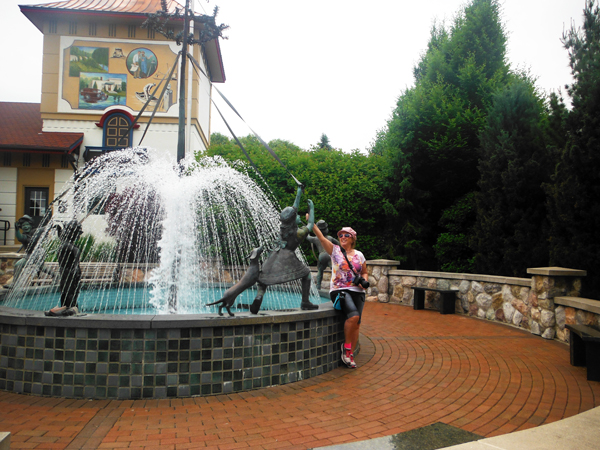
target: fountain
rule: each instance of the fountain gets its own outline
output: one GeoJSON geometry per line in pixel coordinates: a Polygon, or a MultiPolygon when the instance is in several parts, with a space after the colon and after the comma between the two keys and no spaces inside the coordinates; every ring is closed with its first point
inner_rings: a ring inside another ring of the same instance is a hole
{"type": "MultiPolygon", "coordinates": [[[[317,311],[300,311],[301,287],[298,281],[270,288],[259,315],[246,311],[254,293],[238,298],[235,317],[220,317],[212,304],[247,270],[253,248],[270,248],[279,238],[279,212],[267,194],[240,168],[235,169],[219,158],[173,161],[148,149],[127,149],[98,157],[72,178],[55,202],[55,214],[43,221],[34,247],[0,307],[0,389],[23,393],[79,398],[161,398],[228,393],[287,383],[326,372],[338,366],[338,345],[343,337],[341,324],[328,301],[321,299],[313,283],[309,297],[314,304],[322,303],[317,311]],[[77,243],[81,249],[82,282],[79,297],[80,313],[72,317],[45,317],[42,312],[59,303],[58,280],[56,273],[57,226],[75,219],[83,225],[84,234],[77,243]]],[[[263,261],[269,254],[255,256],[263,261]]]]}

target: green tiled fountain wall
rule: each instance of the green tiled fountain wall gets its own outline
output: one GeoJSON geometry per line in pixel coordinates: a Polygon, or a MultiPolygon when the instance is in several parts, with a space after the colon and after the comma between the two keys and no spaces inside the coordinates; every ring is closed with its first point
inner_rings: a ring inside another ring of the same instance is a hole
{"type": "Polygon", "coordinates": [[[190,320],[181,323],[185,326],[158,328],[146,327],[142,329],[110,328],[110,320],[98,327],[69,327],[69,319],[52,319],[49,326],[40,318],[32,324],[21,324],[8,318],[0,318],[0,389],[17,393],[72,398],[121,399],[166,398],[233,393],[298,381],[330,371],[339,366],[339,348],[343,338],[343,322],[338,314],[331,310],[275,319],[267,318],[263,324],[257,318],[246,324],[239,318],[211,320],[211,326],[190,327],[190,320]]]}

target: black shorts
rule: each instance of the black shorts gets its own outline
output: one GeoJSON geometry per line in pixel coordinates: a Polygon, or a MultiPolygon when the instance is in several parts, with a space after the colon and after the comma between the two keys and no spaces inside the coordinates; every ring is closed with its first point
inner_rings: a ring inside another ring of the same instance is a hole
{"type": "Polygon", "coordinates": [[[330,292],[330,297],[333,302],[339,294],[345,294],[345,300],[341,302],[342,310],[347,319],[355,316],[359,316],[359,325],[361,322],[362,316],[362,312],[364,307],[365,299],[365,292],[360,292],[348,290],[336,290],[330,292]]]}

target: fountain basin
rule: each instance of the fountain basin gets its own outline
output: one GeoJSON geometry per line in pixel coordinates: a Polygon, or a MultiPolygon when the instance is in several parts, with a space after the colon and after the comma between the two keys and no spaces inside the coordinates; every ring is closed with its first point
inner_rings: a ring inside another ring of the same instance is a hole
{"type": "MultiPolygon", "coordinates": [[[[126,288],[122,284],[94,285],[83,285],[78,300],[79,310],[83,313],[129,315],[157,315],[166,313],[153,306],[148,300],[151,295],[152,287],[144,283],[130,283],[126,288]]],[[[19,304],[26,305],[26,310],[46,311],[60,305],[60,292],[58,286],[35,287],[23,292],[19,304]]],[[[300,303],[298,296],[275,285],[265,296],[261,307],[261,311],[270,310],[290,310],[298,307],[300,303]]],[[[197,299],[201,298],[206,302],[215,302],[221,298],[230,285],[223,283],[210,283],[206,288],[198,288],[190,294],[197,299]]],[[[231,311],[235,314],[241,312],[247,312],[257,293],[256,288],[250,288],[239,295],[231,311]]],[[[188,301],[188,306],[185,311],[178,311],[179,314],[209,314],[218,312],[218,305],[208,306],[199,302],[191,307],[188,301]]],[[[317,303],[329,302],[329,298],[318,297],[311,299],[317,303]]],[[[19,306],[3,305],[14,308],[19,306]]],[[[3,297],[0,293],[0,303],[3,297]]],[[[227,314],[225,309],[222,314],[227,314]]]]}
{"type": "Polygon", "coordinates": [[[215,314],[159,315],[122,315],[92,314],[67,318],[45,317],[43,312],[0,307],[0,389],[16,393],[71,398],[118,399],[172,398],[234,393],[295,382],[327,372],[339,366],[339,349],[344,337],[342,319],[328,301],[314,311],[262,311],[256,316],[248,312],[236,313],[235,317],[221,317],[215,314]]]}

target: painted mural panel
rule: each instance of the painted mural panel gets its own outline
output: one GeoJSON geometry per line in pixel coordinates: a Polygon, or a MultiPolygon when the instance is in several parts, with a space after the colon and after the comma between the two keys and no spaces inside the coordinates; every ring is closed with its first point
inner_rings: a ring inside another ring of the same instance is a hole
{"type": "Polygon", "coordinates": [[[79,100],[78,107],[81,109],[86,109],[103,110],[110,106],[119,105],[126,105],[127,89],[127,74],[93,73],[81,72],[79,76],[79,100]]]}
{"type": "Polygon", "coordinates": [[[137,48],[129,53],[127,60],[127,65],[130,74],[134,76],[134,78],[150,78],[155,72],[158,64],[158,60],[153,52],[147,48],[137,48]]]}
{"type": "Polygon", "coordinates": [[[69,77],[79,77],[81,72],[100,72],[104,73],[108,72],[108,48],[98,47],[73,46],[70,48],[69,61],[69,77]]]}
{"type": "MultiPolygon", "coordinates": [[[[152,112],[158,103],[158,112],[166,113],[175,103],[175,92],[177,88],[177,68],[163,95],[164,80],[173,67],[177,55],[168,44],[152,44],[136,42],[117,42],[110,40],[90,40],[76,39],[63,47],[62,86],[62,98],[69,105],[66,110],[103,110],[109,107],[119,105],[128,107],[137,112],[148,102],[147,110],[152,112]]],[[[176,113],[175,107],[169,115],[176,113]]]]}

